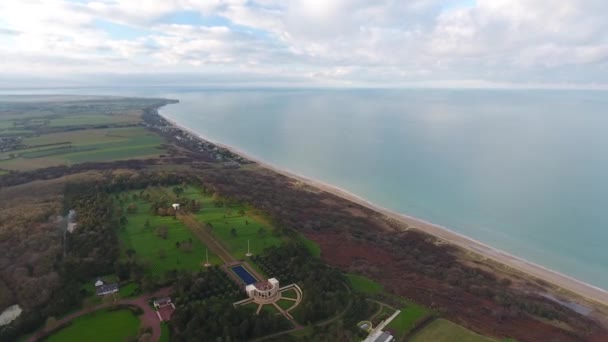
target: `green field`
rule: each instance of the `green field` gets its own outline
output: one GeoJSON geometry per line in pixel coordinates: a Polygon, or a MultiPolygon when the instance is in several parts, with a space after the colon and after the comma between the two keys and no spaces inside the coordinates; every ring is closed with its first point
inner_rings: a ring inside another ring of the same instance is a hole
{"type": "Polygon", "coordinates": [[[123,341],[130,337],[136,337],[140,323],[139,319],[128,310],[110,311],[102,310],[79,317],[73,320],[71,324],[67,327],[58,331],[45,340],[49,342],[80,342],[84,341],[91,342],[123,341]]]}
{"type": "Polygon", "coordinates": [[[284,310],[286,310],[292,307],[295,303],[294,301],[281,299],[281,300],[278,301],[277,304],[278,305],[284,310]]]}
{"type": "Polygon", "coordinates": [[[0,159],[8,157],[11,153],[19,155],[13,159],[0,161],[0,167],[7,169],[29,169],[66,164],[71,164],[85,162],[98,162],[137,158],[156,157],[165,152],[159,147],[163,142],[162,138],[143,128],[136,128],[91,130],[68,132],[57,134],[51,134],[25,140],[29,146],[34,146],[46,144],[58,144],[48,146],[34,147],[8,152],[0,153],[0,159]]]}
{"type": "Polygon", "coordinates": [[[467,329],[449,321],[442,319],[437,319],[421,331],[411,338],[411,342],[425,342],[429,341],[440,342],[496,342],[496,340],[479,335],[467,329]]]}
{"type": "Polygon", "coordinates": [[[351,286],[354,290],[365,294],[372,295],[381,293],[385,290],[382,285],[366,277],[353,274],[348,274],[346,275],[350,282],[351,286]]]}
{"type": "MultiPolygon", "coordinates": [[[[205,261],[205,252],[206,248],[196,236],[184,225],[172,216],[162,216],[153,215],[150,211],[150,203],[139,199],[125,202],[125,206],[132,204],[137,205],[137,213],[126,214],[128,221],[124,229],[120,231],[119,235],[123,243],[121,248],[123,257],[126,258],[126,251],[131,248],[136,252],[134,257],[148,266],[149,271],[158,276],[163,276],[167,270],[179,269],[195,271],[200,269],[205,261]],[[167,240],[157,235],[157,228],[165,225],[168,229],[167,240]],[[180,247],[176,244],[185,242],[193,244],[190,250],[180,247]],[[148,227],[145,226],[148,221],[148,227]]],[[[218,266],[222,262],[213,254],[209,252],[209,262],[218,266]]],[[[139,191],[128,193],[128,198],[133,198],[131,196],[139,191]]]]}
{"type": "Polygon", "coordinates": [[[166,323],[162,323],[161,326],[161,335],[159,341],[160,342],[169,342],[170,340],[170,331],[169,327],[166,323]]]}
{"type": "Polygon", "coordinates": [[[250,251],[255,254],[261,254],[266,247],[281,245],[282,239],[274,235],[274,230],[257,216],[250,212],[244,205],[236,204],[228,204],[220,207],[215,205],[213,197],[202,193],[201,191],[193,187],[188,187],[181,196],[191,199],[195,199],[202,203],[202,209],[194,215],[197,221],[211,225],[210,231],[226,248],[236,259],[242,259],[246,258],[248,239],[250,242],[250,251]]]}
{"type": "Polygon", "coordinates": [[[396,317],[389,323],[388,328],[389,329],[395,332],[397,338],[400,338],[413,329],[420,320],[429,315],[429,311],[423,307],[413,304],[408,304],[406,307],[402,308],[400,314],[396,317]]]}
{"type": "Polygon", "coordinates": [[[140,99],[77,97],[32,97],[25,99],[10,97],[0,97],[0,137],[14,139],[5,145],[0,139],[0,146],[5,152],[0,153],[0,169],[15,170],[24,170],[86,162],[99,162],[119,160],[157,157],[165,152],[160,148],[164,140],[159,136],[138,125],[142,122],[142,109],[153,104],[157,105],[164,101],[156,99],[140,99]]]}
{"type": "Polygon", "coordinates": [[[8,171],[4,170],[0,170],[0,176],[10,173],[8,171]]]}

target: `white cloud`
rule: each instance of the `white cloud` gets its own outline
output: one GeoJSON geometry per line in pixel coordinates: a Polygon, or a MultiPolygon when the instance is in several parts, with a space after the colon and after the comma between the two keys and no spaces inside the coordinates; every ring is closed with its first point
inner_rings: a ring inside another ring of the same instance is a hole
{"type": "Polygon", "coordinates": [[[267,75],[267,79],[287,77],[317,83],[358,85],[419,84],[494,84],[608,84],[608,10],[608,2],[601,0],[477,0],[474,6],[458,6],[459,0],[204,0],[103,0],[70,2],[66,0],[3,0],[0,4],[0,52],[3,56],[0,72],[18,74],[41,72],[71,75],[91,73],[175,73],[202,74],[245,73],[249,75],[267,75]],[[116,37],[116,32],[108,32],[95,24],[100,20],[128,26],[144,33],[136,38],[116,37]],[[181,11],[198,12],[211,22],[172,23],[165,18],[181,11]]]}

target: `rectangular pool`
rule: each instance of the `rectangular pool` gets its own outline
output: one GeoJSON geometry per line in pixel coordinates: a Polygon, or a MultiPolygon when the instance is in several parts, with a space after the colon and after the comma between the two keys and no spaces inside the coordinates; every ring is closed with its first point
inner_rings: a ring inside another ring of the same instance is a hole
{"type": "Polygon", "coordinates": [[[258,282],[258,281],[244,266],[240,265],[233,267],[230,269],[247,285],[253,284],[258,282]]]}

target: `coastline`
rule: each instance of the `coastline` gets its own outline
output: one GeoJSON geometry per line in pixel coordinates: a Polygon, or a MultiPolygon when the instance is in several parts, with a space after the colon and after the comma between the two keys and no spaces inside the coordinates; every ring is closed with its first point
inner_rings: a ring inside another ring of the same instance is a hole
{"type": "Polygon", "coordinates": [[[272,165],[237,148],[217,142],[176,122],[162,114],[161,109],[157,113],[172,125],[201,139],[216,145],[242,157],[252,161],[262,167],[287,177],[353,202],[405,224],[412,229],[416,229],[431,235],[448,243],[459,247],[524,273],[529,276],[543,280],[557,287],[570,291],[587,299],[603,305],[608,305],[608,291],[547,268],[488,245],[439,225],[382,207],[346,190],[327,183],[303,176],[291,171],[272,165]]]}

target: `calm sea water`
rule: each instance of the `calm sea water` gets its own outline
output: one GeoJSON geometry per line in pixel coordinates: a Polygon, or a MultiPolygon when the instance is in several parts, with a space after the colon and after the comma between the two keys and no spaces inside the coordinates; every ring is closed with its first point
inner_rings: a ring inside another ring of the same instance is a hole
{"type": "Polygon", "coordinates": [[[585,91],[370,90],[274,91],[200,91],[163,94],[179,99],[182,103],[165,107],[162,114],[213,140],[236,147],[260,159],[302,175],[336,185],[389,209],[428,220],[503,250],[597,286],[608,289],[608,125],[608,93],[585,91]]]}
{"type": "Polygon", "coordinates": [[[593,91],[423,90],[271,90],[124,89],[86,89],[40,90],[35,93],[61,93],[162,96],[179,99],[181,103],[164,107],[161,112],[168,117],[213,140],[233,146],[267,162],[299,174],[338,186],[389,209],[427,220],[516,255],[608,290],[608,92],[593,91]]]}

